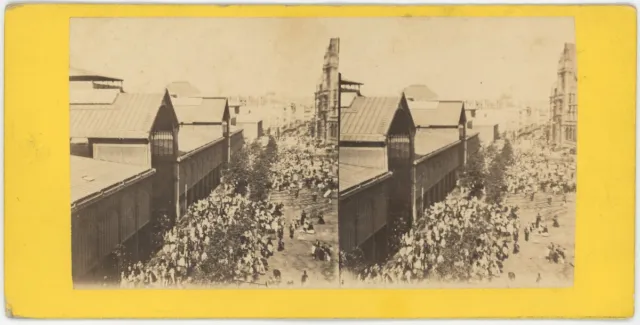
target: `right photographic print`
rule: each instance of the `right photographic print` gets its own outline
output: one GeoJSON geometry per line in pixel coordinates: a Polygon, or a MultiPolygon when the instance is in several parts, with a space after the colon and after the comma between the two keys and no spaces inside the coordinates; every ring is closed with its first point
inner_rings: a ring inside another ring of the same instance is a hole
{"type": "Polygon", "coordinates": [[[322,82],[316,96],[316,112],[337,110],[326,106],[333,102],[340,112],[339,143],[339,218],[340,280],[342,288],[489,288],[572,287],[574,275],[578,81],[574,21],[564,17],[482,18],[406,18],[356,19],[328,43],[322,82]],[[338,94],[338,101],[322,101],[321,94],[338,94]]]}

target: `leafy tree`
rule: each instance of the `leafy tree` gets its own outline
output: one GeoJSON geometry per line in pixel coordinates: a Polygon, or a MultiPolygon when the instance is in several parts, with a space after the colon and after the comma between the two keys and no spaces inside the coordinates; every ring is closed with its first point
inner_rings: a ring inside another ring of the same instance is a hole
{"type": "Polygon", "coordinates": [[[235,220],[238,221],[226,227],[215,227],[210,237],[214,238],[206,248],[207,259],[200,264],[194,272],[194,282],[202,284],[224,284],[233,283],[237,277],[244,278],[247,274],[237,268],[238,261],[242,258],[243,254],[240,249],[243,239],[243,234],[247,231],[255,230],[256,226],[247,211],[243,211],[241,216],[235,220]]]}
{"type": "Polygon", "coordinates": [[[490,167],[488,173],[486,180],[486,198],[487,203],[497,203],[501,202],[504,196],[506,188],[505,173],[505,169],[506,167],[503,155],[498,155],[492,162],[490,167]]]}
{"type": "Polygon", "coordinates": [[[460,182],[461,187],[468,189],[468,197],[481,197],[485,186],[484,184],[486,175],[485,168],[485,155],[483,150],[478,150],[475,154],[471,155],[468,160],[461,173],[460,182]]]}
{"type": "Polygon", "coordinates": [[[501,152],[501,154],[503,161],[506,165],[506,166],[510,166],[514,164],[515,160],[514,156],[514,152],[510,141],[509,140],[505,140],[505,142],[501,152]]]}
{"type": "Polygon", "coordinates": [[[223,172],[223,176],[226,183],[235,185],[235,192],[244,195],[246,194],[250,176],[250,164],[249,153],[246,147],[243,147],[232,156],[230,162],[227,167],[223,172]]]}
{"type": "Polygon", "coordinates": [[[266,150],[266,154],[270,162],[270,163],[274,163],[277,159],[277,157],[278,147],[274,137],[270,136],[269,139],[268,143],[265,150],[266,150]]]}

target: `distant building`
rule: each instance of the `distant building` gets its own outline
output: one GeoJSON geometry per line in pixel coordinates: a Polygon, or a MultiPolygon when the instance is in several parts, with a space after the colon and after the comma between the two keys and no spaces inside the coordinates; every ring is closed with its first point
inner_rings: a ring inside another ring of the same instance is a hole
{"type": "Polygon", "coordinates": [[[115,89],[124,92],[123,85],[123,80],[119,78],[108,76],[85,70],[71,67],[69,71],[69,88],[73,91],[104,89],[115,89]]]}
{"type": "Polygon", "coordinates": [[[263,121],[255,116],[247,115],[242,115],[237,117],[236,124],[238,127],[243,129],[243,133],[244,137],[247,141],[247,142],[251,142],[263,136],[264,134],[263,125],[263,121]]]}
{"type": "Polygon", "coordinates": [[[559,60],[557,74],[558,78],[554,86],[550,97],[551,117],[551,125],[550,139],[554,145],[575,147],[577,138],[577,100],[576,96],[577,90],[577,72],[576,51],[575,44],[570,43],[566,43],[559,60]]]}
{"type": "Polygon", "coordinates": [[[169,94],[172,98],[183,97],[201,97],[201,92],[194,86],[186,81],[177,81],[169,84],[166,88],[169,94]]]}
{"type": "Polygon", "coordinates": [[[350,94],[360,95],[360,89],[362,83],[348,80],[343,78],[339,71],[339,62],[340,38],[332,38],[325,54],[323,69],[319,84],[317,85],[315,95],[315,113],[314,128],[316,138],[321,139],[333,143],[338,143],[340,130],[339,129],[340,109],[349,105],[355,96],[349,95],[350,94]],[[342,103],[342,95],[345,95],[345,103],[342,103]]]}

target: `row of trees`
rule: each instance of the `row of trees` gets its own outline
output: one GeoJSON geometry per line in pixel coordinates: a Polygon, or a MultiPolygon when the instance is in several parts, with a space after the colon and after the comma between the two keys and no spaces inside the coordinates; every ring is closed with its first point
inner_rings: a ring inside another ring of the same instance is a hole
{"type": "Polygon", "coordinates": [[[270,185],[270,169],[272,165],[277,159],[277,144],[273,136],[270,136],[267,144],[264,148],[257,139],[250,146],[245,146],[233,155],[227,167],[223,172],[223,177],[226,183],[234,185],[235,192],[244,195],[248,194],[252,200],[263,200],[267,198],[270,185]]]}
{"type": "Polygon", "coordinates": [[[506,139],[503,146],[499,153],[496,147],[492,145],[483,150],[481,149],[471,156],[463,170],[460,179],[460,185],[467,190],[468,197],[484,198],[489,203],[498,203],[503,200],[507,189],[505,174],[506,169],[513,165],[515,161],[513,149],[510,141],[506,139]]]}

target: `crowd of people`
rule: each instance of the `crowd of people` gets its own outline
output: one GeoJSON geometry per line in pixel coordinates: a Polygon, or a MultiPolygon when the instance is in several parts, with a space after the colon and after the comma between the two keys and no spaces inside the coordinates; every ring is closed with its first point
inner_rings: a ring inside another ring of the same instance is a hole
{"type": "Polygon", "coordinates": [[[444,280],[477,280],[490,279],[503,273],[503,262],[511,254],[519,254],[519,232],[520,224],[517,207],[506,206],[501,204],[489,204],[476,198],[468,199],[461,197],[449,196],[446,200],[435,204],[425,211],[425,216],[407,233],[403,235],[399,252],[387,263],[366,268],[360,275],[360,280],[372,283],[404,283],[424,280],[430,278],[436,278],[444,280]]]}
{"type": "Polygon", "coordinates": [[[515,164],[508,169],[506,175],[507,188],[510,194],[522,194],[533,199],[538,192],[552,193],[558,195],[576,191],[575,162],[561,159],[550,159],[550,154],[543,144],[537,144],[532,147],[524,150],[520,148],[516,152],[515,164]]]}
{"type": "MultiPolygon", "coordinates": [[[[198,283],[198,272],[202,272],[203,265],[211,258],[218,258],[218,261],[212,261],[214,265],[227,265],[236,263],[229,268],[234,270],[233,278],[228,278],[229,282],[251,282],[268,271],[268,258],[273,255],[276,248],[273,242],[276,236],[284,230],[282,205],[264,201],[256,202],[233,192],[228,186],[222,186],[208,197],[191,206],[187,215],[176,225],[165,234],[163,247],[147,264],[138,263],[128,267],[121,275],[121,286],[126,287],[151,286],[167,287],[198,283]],[[247,223],[247,227],[238,237],[239,245],[235,247],[224,247],[227,251],[212,257],[207,254],[214,241],[220,241],[219,234],[235,235],[231,228],[241,222],[247,223]]],[[[282,239],[281,235],[277,245],[281,247],[282,239]]]]}
{"type": "MultiPolygon", "coordinates": [[[[120,287],[184,287],[190,285],[256,283],[264,276],[268,285],[280,282],[280,270],[274,269],[270,270],[268,260],[277,251],[285,251],[284,238],[287,229],[292,240],[296,230],[312,234],[314,221],[310,216],[287,224],[284,217],[284,204],[266,200],[252,200],[249,196],[237,193],[233,184],[223,183],[206,198],[190,206],[187,214],[165,233],[161,249],[146,263],[139,262],[123,267],[120,276],[120,287]]],[[[300,190],[305,187],[321,194],[337,190],[335,175],[337,160],[329,157],[322,159],[315,158],[314,143],[304,138],[297,138],[294,145],[287,146],[285,141],[277,148],[278,156],[271,166],[271,190],[300,190]]],[[[312,245],[311,259],[331,261],[331,246],[318,242],[312,245]]],[[[312,216],[320,224],[325,223],[321,212],[312,216]]],[[[306,283],[308,277],[305,271],[300,279],[306,283]]]]}
{"type": "Polygon", "coordinates": [[[272,166],[273,173],[272,188],[279,191],[287,190],[292,192],[293,197],[297,198],[301,189],[306,188],[314,191],[313,197],[316,201],[319,194],[326,198],[330,198],[331,194],[337,190],[337,179],[336,175],[337,165],[337,159],[329,155],[321,157],[315,151],[320,147],[320,150],[326,150],[326,146],[319,146],[314,140],[303,137],[284,139],[283,143],[288,145],[279,146],[279,155],[280,159],[272,166]]]}

